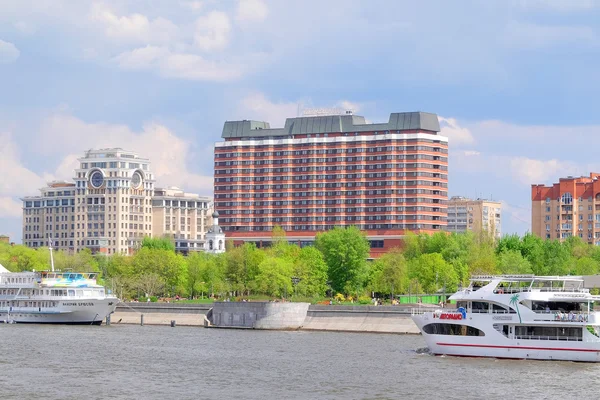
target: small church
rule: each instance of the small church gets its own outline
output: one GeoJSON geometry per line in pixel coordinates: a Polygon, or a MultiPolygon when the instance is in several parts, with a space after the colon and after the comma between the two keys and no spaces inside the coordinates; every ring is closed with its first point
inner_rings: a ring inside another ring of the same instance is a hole
{"type": "Polygon", "coordinates": [[[210,253],[216,254],[225,252],[225,235],[222,229],[218,223],[219,213],[215,210],[213,214],[212,213],[213,224],[208,230],[205,236],[205,252],[210,253]]]}

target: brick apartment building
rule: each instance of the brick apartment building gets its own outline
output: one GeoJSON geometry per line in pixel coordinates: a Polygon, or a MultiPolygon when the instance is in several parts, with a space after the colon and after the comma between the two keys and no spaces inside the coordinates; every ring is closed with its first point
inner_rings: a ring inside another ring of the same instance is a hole
{"type": "Polygon", "coordinates": [[[532,185],[532,232],[546,239],[557,239],[562,241],[573,236],[577,236],[591,244],[600,245],[600,184],[600,173],[591,172],[589,177],[572,177],[560,178],[558,183],[548,186],[537,184],[532,185]]]}
{"type": "Polygon", "coordinates": [[[215,168],[214,185],[215,207],[221,216],[220,223],[228,239],[233,239],[236,244],[251,240],[261,246],[270,245],[272,228],[279,225],[286,231],[288,239],[303,246],[312,244],[317,233],[339,226],[357,226],[367,234],[374,257],[398,245],[407,231],[433,233],[445,230],[448,175],[448,138],[439,135],[440,128],[437,115],[423,112],[391,113],[388,123],[367,123],[364,117],[350,114],[287,118],[284,128],[271,128],[268,122],[246,120],[225,122],[222,134],[223,141],[215,143],[215,168]]]}

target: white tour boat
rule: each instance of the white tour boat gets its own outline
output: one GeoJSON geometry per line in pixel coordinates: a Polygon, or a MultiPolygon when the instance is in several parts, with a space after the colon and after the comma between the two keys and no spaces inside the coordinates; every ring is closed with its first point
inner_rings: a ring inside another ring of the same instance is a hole
{"type": "Polygon", "coordinates": [[[437,355],[445,355],[501,358],[600,362],[600,312],[594,311],[594,302],[600,301],[600,296],[591,295],[583,286],[583,277],[563,276],[506,275],[502,276],[473,276],[468,288],[459,290],[448,299],[456,301],[456,308],[413,309],[412,318],[422,333],[430,352],[437,355]]]}
{"type": "Polygon", "coordinates": [[[119,301],[116,297],[106,293],[106,289],[96,282],[97,273],[69,272],[54,271],[52,248],[50,248],[52,270],[39,272],[24,272],[12,273],[0,264],[0,322],[15,323],[86,324],[100,325],[104,319],[114,311],[119,301]]]}

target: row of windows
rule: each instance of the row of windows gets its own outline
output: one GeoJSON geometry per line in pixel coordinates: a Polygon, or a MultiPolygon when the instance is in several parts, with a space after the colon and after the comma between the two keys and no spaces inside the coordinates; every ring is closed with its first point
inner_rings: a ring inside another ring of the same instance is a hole
{"type": "MultiPolygon", "coordinates": [[[[417,224],[359,224],[313,225],[276,225],[281,227],[286,231],[321,231],[330,230],[340,226],[356,226],[358,229],[365,230],[441,230],[443,226],[438,224],[424,224],[421,223],[417,224]]],[[[222,226],[223,231],[230,232],[273,231],[272,230],[274,226],[270,225],[264,226],[222,226]]]]}
{"type": "Polygon", "coordinates": [[[239,222],[249,223],[282,222],[323,222],[346,221],[385,221],[420,220],[445,221],[445,218],[437,216],[421,215],[375,215],[371,216],[341,216],[293,217],[273,217],[251,218],[224,218],[221,220],[223,225],[232,224],[239,222]]]}
{"type": "MultiPolygon", "coordinates": [[[[217,152],[230,152],[239,149],[240,151],[244,149],[261,150],[272,150],[291,148],[314,148],[319,146],[326,147],[333,147],[341,145],[353,145],[341,142],[333,143],[320,142],[316,143],[304,143],[282,144],[274,144],[270,143],[266,144],[254,144],[236,145],[232,144],[228,146],[216,147],[217,152]]],[[[443,146],[447,146],[445,142],[443,144],[439,139],[413,138],[409,139],[385,138],[374,140],[365,138],[364,142],[370,146],[385,146],[403,143],[408,144],[427,143],[431,143],[443,146]]],[[[374,133],[369,132],[362,132],[361,135],[369,136],[374,133]]],[[[262,137],[257,139],[247,138],[242,138],[249,140],[263,140],[266,138],[262,137]]],[[[390,133],[402,133],[402,131],[392,132],[390,133]]],[[[286,136],[282,139],[290,139],[290,137],[286,136]]],[[[353,136],[357,136],[358,132],[355,132],[353,136]]],[[[433,133],[431,137],[436,137],[433,133]]],[[[347,132],[344,136],[348,136],[347,132]]]]}
{"type": "Polygon", "coordinates": [[[234,166],[269,165],[300,164],[316,164],[349,162],[350,163],[366,161],[401,160],[424,160],[448,162],[448,158],[441,156],[434,156],[426,154],[387,154],[389,155],[371,156],[339,157],[307,158],[295,159],[289,158],[270,160],[271,159],[259,160],[248,160],[218,161],[214,163],[215,167],[234,166]]]}
{"type": "Polygon", "coordinates": [[[382,181],[360,182],[346,182],[324,183],[289,184],[259,185],[247,185],[243,184],[235,185],[229,185],[215,186],[216,191],[249,190],[259,191],[260,190],[274,190],[297,189],[323,188],[366,187],[383,187],[406,186],[427,186],[447,188],[448,184],[444,182],[440,182],[420,181],[382,181]]]}
{"type": "Polygon", "coordinates": [[[215,154],[215,158],[248,157],[276,157],[294,155],[336,154],[353,153],[365,153],[397,151],[426,151],[447,153],[447,148],[443,147],[421,146],[378,146],[374,147],[362,147],[340,148],[327,149],[305,150],[290,150],[278,151],[256,152],[237,152],[219,153],[215,154]]]}
{"type": "MultiPolygon", "coordinates": [[[[257,213],[262,210],[253,207],[267,207],[280,206],[301,205],[305,206],[314,205],[334,205],[367,203],[367,199],[349,200],[343,200],[338,199],[334,200],[315,200],[295,201],[259,202],[220,202],[216,203],[219,209],[231,207],[250,207],[244,210],[250,213],[257,213]]],[[[391,207],[341,207],[333,208],[334,212],[390,212],[394,211],[403,212],[415,212],[419,211],[432,212],[441,212],[440,207],[427,207],[423,206],[401,207],[391,207]]],[[[304,207],[302,210],[308,210],[302,212],[330,212],[322,209],[313,209],[304,207]]],[[[378,199],[383,200],[380,204],[390,203],[394,203],[395,199],[378,199]]],[[[272,212],[289,212],[289,210],[276,208],[272,212]]],[[[239,212],[232,209],[231,213],[239,212]]],[[[199,224],[202,219],[198,219],[199,224]]],[[[168,221],[170,217],[166,217],[168,221]]]]}
{"type": "MultiPolygon", "coordinates": [[[[449,175],[445,174],[426,172],[384,172],[382,173],[338,174],[332,174],[324,175],[326,179],[361,179],[365,178],[369,179],[378,178],[405,177],[423,177],[438,178],[446,181],[449,175]]],[[[232,182],[267,182],[275,180],[284,180],[282,176],[252,176],[236,177],[221,177],[215,178],[215,183],[232,182]]],[[[338,167],[306,167],[307,171],[292,171],[295,172],[302,172],[325,171],[325,168],[329,171],[343,170],[344,166],[336,166],[338,167]]],[[[284,171],[286,168],[282,168],[284,171]]]]}
{"type": "MultiPolygon", "coordinates": [[[[447,172],[448,168],[446,165],[423,163],[398,163],[396,164],[379,164],[359,165],[355,165],[350,169],[359,170],[393,169],[433,169],[447,172]]],[[[282,169],[278,168],[242,168],[220,169],[215,168],[215,175],[249,174],[269,174],[282,172],[282,169]]]]}
{"type": "MultiPolygon", "coordinates": [[[[403,197],[393,198],[386,197],[384,198],[380,197],[381,198],[355,199],[349,199],[352,200],[356,200],[356,204],[367,203],[365,204],[408,203],[424,203],[445,204],[445,200],[440,198],[403,197]]],[[[291,194],[283,193],[232,193],[220,194],[219,193],[215,194],[215,199],[249,199],[272,198],[283,198],[292,197],[291,194]]],[[[364,194],[358,194],[355,192],[344,192],[336,191],[334,192],[325,192],[325,196],[343,196],[347,197],[358,196],[364,196],[364,194]]],[[[367,191],[370,192],[378,192],[376,193],[368,193],[367,196],[380,195],[392,195],[391,191],[381,191],[367,191]]],[[[317,197],[315,195],[307,197],[317,197]]],[[[287,201],[282,199],[281,201],[287,201]]],[[[290,202],[292,200],[286,200],[290,202]]]]}

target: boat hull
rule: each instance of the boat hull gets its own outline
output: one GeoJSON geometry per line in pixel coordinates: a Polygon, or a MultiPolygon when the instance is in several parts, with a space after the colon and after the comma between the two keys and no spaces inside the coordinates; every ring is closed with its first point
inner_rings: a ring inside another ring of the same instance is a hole
{"type": "Polygon", "coordinates": [[[430,353],[437,355],[501,358],[512,359],[553,360],[590,362],[600,362],[600,342],[516,339],[507,338],[493,329],[486,329],[486,336],[465,336],[429,334],[423,331],[423,325],[432,321],[426,319],[421,315],[416,315],[412,318],[421,331],[430,353]]]}
{"type": "Polygon", "coordinates": [[[0,321],[14,323],[64,324],[95,325],[100,325],[107,316],[114,312],[118,303],[118,299],[110,297],[102,299],[90,299],[74,301],[60,301],[57,307],[47,308],[37,308],[29,307],[13,308],[10,312],[7,308],[0,309],[0,321]]]}

